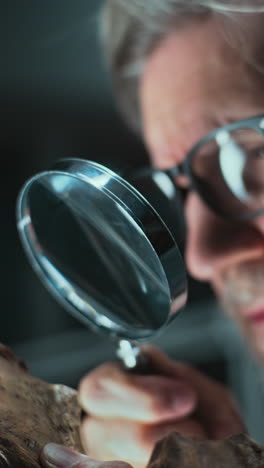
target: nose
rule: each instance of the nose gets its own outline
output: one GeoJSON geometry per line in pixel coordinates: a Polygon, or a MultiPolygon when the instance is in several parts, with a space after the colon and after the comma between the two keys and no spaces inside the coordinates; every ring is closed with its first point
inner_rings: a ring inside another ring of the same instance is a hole
{"type": "Polygon", "coordinates": [[[264,258],[264,218],[259,218],[257,222],[253,221],[249,223],[225,220],[213,213],[195,193],[190,193],[186,202],[185,211],[187,227],[186,258],[187,268],[191,275],[200,280],[204,280],[209,281],[222,270],[241,262],[257,259],[261,257],[264,258]]]}

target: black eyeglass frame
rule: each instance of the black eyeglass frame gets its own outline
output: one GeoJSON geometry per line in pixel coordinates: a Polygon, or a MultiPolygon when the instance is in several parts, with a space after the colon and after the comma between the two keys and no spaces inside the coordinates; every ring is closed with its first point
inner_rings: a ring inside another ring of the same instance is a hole
{"type": "Polygon", "coordinates": [[[190,190],[194,190],[213,212],[228,220],[241,221],[247,221],[263,214],[264,214],[264,209],[258,210],[257,211],[239,215],[228,215],[220,209],[215,207],[210,196],[204,191],[202,191],[194,175],[193,176],[192,166],[193,160],[198,153],[198,150],[205,144],[215,139],[218,133],[225,131],[232,131],[242,129],[252,129],[259,133],[264,137],[264,114],[260,115],[238,121],[218,128],[208,134],[196,143],[188,152],[183,162],[165,171],[172,179],[174,183],[177,176],[184,175],[187,177],[190,182],[190,190]]]}

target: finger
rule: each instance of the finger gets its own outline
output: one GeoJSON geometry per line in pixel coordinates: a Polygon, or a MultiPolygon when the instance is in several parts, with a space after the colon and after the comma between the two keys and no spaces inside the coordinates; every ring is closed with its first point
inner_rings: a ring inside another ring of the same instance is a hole
{"type": "Polygon", "coordinates": [[[50,444],[46,445],[43,450],[40,458],[42,466],[48,468],[133,468],[126,463],[118,461],[108,462],[100,462],[95,460],[88,456],[78,453],[67,448],[56,444],[50,444]]]}
{"type": "Polygon", "coordinates": [[[144,442],[143,438],[142,425],[131,421],[127,421],[118,419],[112,420],[108,419],[104,420],[88,417],[83,422],[81,428],[81,441],[86,453],[92,457],[101,460],[109,459],[124,460],[138,466],[139,463],[147,463],[151,448],[149,444],[144,442]]]}
{"type": "Polygon", "coordinates": [[[196,421],[192,419],[188,419],[180,421],[176,421],[154,425],[144,424],[140,425],[132,421],[116,420],[101,420],[87,417],[83,423],[81,429],[81,434],[82,442],[86,452],[91,456],[98,459],[114,458],[118,460],[125,460],[135,466],[146,466],[151,453],[157,441],[163,438],[168,434],[172,432],[178,432],[184,435],[199,438],[199,439],[206,438],[206,434],[201,425],[196,421]]]}
{"type": "Polygon", "coordinates": [[[84,455],[71,450],[63,446],[56,444],[50,443],[45,446],[41,454],[40,461],[41,459],[41,465],[48,468],[85,468],[83,467],[97,468],[99,467],[99,463],[91,458],[84,455]]]}
{"type": "Polygon", "coordinates": [[[196,404],[196,394],[189,385],[178,380],[158,375],[136,375],[125,371],[117,364],[107,364],[98,368],[82,379],[79,388],[79,401],[85,411],[94,416],[105,418],[128,419],[140,422],[153,423],[187,416],[192,412],[196,404]]]}
{"type": "Polygon", "coordinates": [[[222,439],[231,435],[247,431],[243,423],[236,403],[231,393],[221,384],[205,376],[195,369],[185,364],[173,361],[158,349],[148,345],[143,347],[144,351],[150,358],[157,369],[161,369],[164,374],[173,377],[186,383],[195,390],[198,397],[198,403],[196,412],[196,416],[206,426],[208,433],[208,437],[215,439],[222,439]]]}

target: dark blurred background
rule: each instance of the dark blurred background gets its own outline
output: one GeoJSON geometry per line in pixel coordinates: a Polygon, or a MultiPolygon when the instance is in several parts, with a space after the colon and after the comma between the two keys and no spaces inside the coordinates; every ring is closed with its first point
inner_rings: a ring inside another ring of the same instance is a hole
{"type": "Polygon", "coordinates": [[[5,271],[3,280],[2,299],[6,313],[2,314],[2,327],[1,339],[11,343],[34,336],[44,336],[60,329],[76,326],[53,302],[29,268],[18,240],[15,222],[15,203],[18,192],[25,180],[39,170],[48,169],[56,159],[64,157],[79,157],[104,163],[114,168],[133,163],[143,162],[145,155],[143,147],[122,123],[114,107],[110,86],[102,62],[97,34],[99,1],[67,1],[63,2],[50,1],[40,2],[29,1],[25,2],[14,1],[1,4],[1,31],[5,40],[3,44],[1,74],[1,94],[3,123],[1,130],[2,176],[2,208],[1,212],[2,262],[5,271]]]}
{"type": "MultiPolygon", "coordinates": [[[[145,166],[148,160],[146,152],[141,142],[129,131],[116,110],[109,80],[103,63],[98,36],[98,15],[102,2],[98,0],[64,0],[28,1],[11,0],[7,2],[0,0],[1,52],[0,93],[2,123],[0,133],[1,167],[1,295],[0,340],[11,345],[13,349],[28,361],[32,373],[53,382],[61,382],[75,386],[83,373],[104,360],[114,357],[114,345],[109,341],[97,337],[65,312],[49,295],[31,269],[26,259],[17,235],[15,215],[16,198],[21,187],[27,178],[40,170],[48,169],[54,161],[63,157],[76,157],[93,160],[105,164],[114,169],[125,169],[130,166],[145,166]]],[[[155,341],[172,356],[186,360],[231,387],[235,392],[252,435],[263,442],[264,386],[255,364],[252,360],[233,326],[216,307],[210,288],[190,280],[190,300],[186,309],[165,334],[155,341]]]]}

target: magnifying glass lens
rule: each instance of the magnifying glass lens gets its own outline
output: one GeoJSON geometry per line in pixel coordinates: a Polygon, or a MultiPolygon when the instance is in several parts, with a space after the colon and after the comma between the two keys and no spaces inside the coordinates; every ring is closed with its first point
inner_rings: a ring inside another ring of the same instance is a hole
{"type": "Polygon", "coordinates": [[[177,299],[180,287],[185,294],[185,285],[181,285],[182,277],[170,283],[166,270],[169,263],[176,262],[180,271],[184,271],[179,254],[170,235],[156,213],[132,187],[112,172],[90,163],[90,174],[55,170],[42,173],[32,178],[24,187],[19,198],[18,209],[19,229],[23,244],[34,268],[49,289],[67,309],[87,324],[125,338],[137,339],[151,337],[166,324],[171,314],[172,298],[172,287],[177,289],[177,299]]]}

